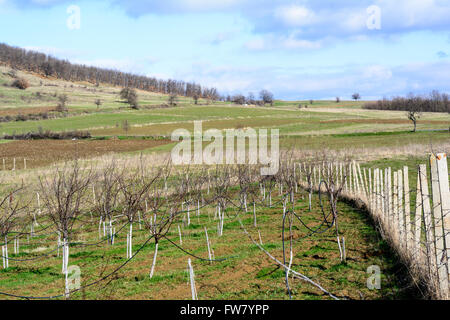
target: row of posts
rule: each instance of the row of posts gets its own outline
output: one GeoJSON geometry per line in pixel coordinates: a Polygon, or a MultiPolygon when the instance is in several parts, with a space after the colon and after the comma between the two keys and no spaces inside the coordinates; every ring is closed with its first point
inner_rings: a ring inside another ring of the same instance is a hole
{"type": "MultiPolygon", "coordinates": [[[[19,165],[22,161],[20,161],[20,159],[13,158],[12,160],[12,164],[11,168],[7,167],[7,161],[8,159],[3,158],[2,161],[2,170],[4,171],[9,170],[16,171],[14,170],[19,170],[19,165]]],[[[23,165],[21,169],[26,170],[27,170],[27,159],[23,157],[23,165]]]]}
{"type": "Polygon", "coordinates": [[[420,164],[417,169],[417,183],[415,188],[410,188],[410,169],[406,166],[399,170],[388,168],[381,169],[361,168],[360,164],[353,161],[347,164],[339,163],[331,163],[308,166],[304,164],[299,164],[302,185],[308,185],[305,172],[309,171],[310,184],[314,190],[318,190],[321,181],[332,184],[335,190],[342,188],[342,196],[360,200],[364,203],[370,213],[379,224],[384,237],[388,239],[402,260],[407,263],[412,275],[424,280],[436,299],[449,299],[450,260],[450,201],[449,180],[447,156],[444,152],[429,157],[429,164],[420,164]]]}

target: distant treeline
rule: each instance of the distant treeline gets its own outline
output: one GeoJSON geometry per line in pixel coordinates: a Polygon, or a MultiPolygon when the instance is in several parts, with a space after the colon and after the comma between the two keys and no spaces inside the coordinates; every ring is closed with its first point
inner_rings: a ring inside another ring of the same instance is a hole
{"type": "Polygon", "coordinates": [[[443,112],[450,113],[450,99],[449,95],[445,93],[441,93],[437,91],[432,91],[430,95],[424,96],[410,94],[406,97],[395,97],[391,99],[385,99],[379,101],[366,103],[364,106],[365,109],[386,110],[408,111],[423,112],[443,112]]]}
{"type": "Polygon", "coordinates": [[[115,70],[99,68],[95,67],[77,64],[73,64],[66,60],[61,60],[45,54],[16,47],[13,47],[6,44],[0,43],[0,62],[19,70],[37,73],[47,77],[51,76],[60,79],[68,81],[84,81],[96,84],[104,83],[116,86],[134,88],[164,94],[175,94],[181,96],[202,98],[214,100],[218,100],[220,97],[216,88],[207,88],[195,83],[173,80],[165,80],[157,79],[152,77],[140,76],[115,70]]]}

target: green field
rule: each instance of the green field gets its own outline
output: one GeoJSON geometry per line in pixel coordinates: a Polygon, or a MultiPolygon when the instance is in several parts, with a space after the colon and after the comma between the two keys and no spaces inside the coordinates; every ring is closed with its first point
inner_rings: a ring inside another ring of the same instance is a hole
{"type": "MultiPolygon", "coordinates": [[[[69,95],[69,113],[63,118],[34,121],[18,121],[1,123],[0,132],[4,134],[24,133],[42,128],[54,131],[77,130],[90,130],[94,136],[156,136],[161,135],[168,136],[177,128],[192,128],[194,120],[203,120],[205,129],[249,128],[270,128],[279,129],[281,135],[289,140],[308,140],[310,145],[322,145],[324,140],[317,136],[330,137],[329,147],[344,145],[339,142],[340,138],[359,144],[363,143],[380,145],[372,135],[358,135],[364,133],[399,132],[391,137],[401,143],[408,141],[406,132],[412,130],[412,124],[408,121],[404,112],[375,111],[362,109],[363,102],[354,102],[344,101],[339,104],[333,101],[314,101],[312,105],[307,101],[276,101],[273,106],[260,107],[250,106],[238,106],[227,103],[217,102],[212,105],[201,99],[198,105],[194,105],[192,99],[181,97],[177,106],[168,108],[155,108],[167,102],[168,96],[140,91],[138,93],[142,110],[130,110],[120,99],[118,95],[120,88],[103,87],[90,84],[74,84],[56,80],[50,80],[24,74],[33,86],[24,91],[0,85],[0,113],[20,108],[49,107],[56,107],[57,99],[52,95],[65,93],[69,95]],[[124,120],[129,123],[130,129],[126,131],[121,127],[124,120]],[[45,97],[44,102],[35,97],[37,91],[45,97]],[[94,103],[96,99],[101,99],[102,105],[98,109],[94,103]],[[307,108],[298,109],[299,105],[307,105],[307,108]]],[[[449,129],[450,124],[450,116],[446,114],[427,113],[423,115],[418,124],[418,131],[441,130],[449,129]]],[[[431,131],[416,133],[416,142],[442,141],[447,139],[445,134],[431,131]]],[[[7,74],[7,68],[1,67],[0,84],[11,82],[10,78],[7,74]]],[[[386,142],[385,136],[378,136],[386,142]]]]}

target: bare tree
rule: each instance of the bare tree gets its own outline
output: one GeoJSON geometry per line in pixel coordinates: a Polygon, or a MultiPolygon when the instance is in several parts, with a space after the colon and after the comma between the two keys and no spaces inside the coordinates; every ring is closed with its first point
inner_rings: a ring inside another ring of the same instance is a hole
{"type": "Polygon", "coordinates": [[[67,94],[63,94],[58,96],[58,102],[59,100],[57,107],[57,111],[62,112],[66,112],[68,110],[66,105],[69,99],[67,94]]]}
{"type": "Polygon", "coordinates": [[[128,242],[127,240],[128,250],[127,249],[129,259],[132,255],[132,244],[133,224],[135,221],[139,211],[144,212],[144,219],[145,217],[145,202],[152,187],[157,181],[162,171],[157,171],[154,175],[144,171],[144,164],[141,162],[135,171],[126,175],[124,174],[119,175],[119,188],[122,200],[122,213],[127,219],[129,225],[128,242]]]}
{"type": "Polygon", "coordinates": [[[119,171],[116,161],[114,159],[109,163],[107,164],[97,177],[97,183],[93,185],[94,199],[94,211],[100,216],[99,229],[99,234],[103,222],[108,226],[104,228],[108,230],[108,239],[110,244],[112,244],[113,232],[112,224],[114,215],[118,213],[117,209],[119,202],[119,181],[124,173],[119,171]]]}
{"type": "Polygon", "coordinates": [[[251,91],[248,95],[246,101],[247,99],[247,103],[252,105],[255,104],[255,97],[253,93],[251,91]]]}
{"type": "Polygon", "coordinates": [[[417,130],[417,122],[419,118],[420,118],[422,114],[419,110],[418,106],[413,104],[411,104],[409,109],[406,113],[408,119],[413,122],[414,127],[413,132],[416,132],[417,130]]]}
{"type": "Polygon", "coordinates": [[[198,105],[199,95],[195,94],[193,97],[194,103],[196,105],[198,105]]]}
{"type": "Polygon", "coordinates": [[[130,129],[129,121],[125,119],[125,120],[122,121],[122,128],[127,134],[130,129]]]}
{"type": "Polygon", "coordinates": [[[56,227],[58,232],[63,238],[63,261],[62,268],[66,281],[65,293],[67,298],[69,297],[68,280],[69,243],[72,236],[72,230],[75,222],[80,214],[82,205],[92,177],[92,171],[88,169],[85,173],[80,167],[78,161],[62,169],[57,169],[55,173],[50,177],[39,177],[39,186],[42,193],[42,197],[43,203],[48,212],[48,215],[56,227]]]}
{"type": "Polygon", "coordinates": [[[232,102],[236,104],[243,105],[246,103],[246,97],[241,94],[237,94],[232,97],[232,102]]]}
{"type": "Polygon", "coordinates": [[[102,101],[100,99],[96,99],[98,100],[95,100],[95,103],[97,107],[98,110],[101,104],[102,106],[102,101]]]}
{"type": "Polygon", "coordinates": [[[9,260],[7,248],[8,240],[8,236],[23,220],[23,216],[22,214],[29,204],[23,204],[22,193],[25,189],[23,185],[18,187],[14,187],[7,191],[5,196],[0,201],[0,235],[1,239],[4,239],[4,244],[6,249],[3,254],[4,267],[9,268],[9,260]]]}
{"type": "Polygon", "coordinates": [[[139,109],[138,98],[136,90],[132,88],[127,87],[123,89],[122,89],[120,93],[120,97],[124,100],[129,104],[131,108],[135,109],[139,109]]]}
{"type": "Polygon", "coordinates": [[[262,90],[260,93],[260,97],[264,104],[268,104],[273,105],[274,96],[273,95],[270,91],[266,90],[262,90]]]}
{"type": "Polygon", "coordinates": [[[176,94],[171,94],[170,96],[169,94],[168,102],[170,106],[176,106],[177,104],[178,98],[176,94]]]}

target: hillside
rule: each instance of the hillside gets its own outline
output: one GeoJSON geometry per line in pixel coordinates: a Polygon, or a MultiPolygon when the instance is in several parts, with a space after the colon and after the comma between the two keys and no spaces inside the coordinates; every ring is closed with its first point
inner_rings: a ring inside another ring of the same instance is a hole
{"type": "Polygon", "coordinates": [[[0,66],[0,132],[2,136],[49,130],[56,132],[76,130],[88,130],[97,141],[45,141],[49,148],[47,153],[35,148],[41,142],[37,141],[30,147],[27,141],[15,141],[0,145],[0,156],[6,159],[6,167],[11,167],[13,158],[28,158],[30,167],[46,164],[70,155],[79,154],[85,156],[95,156],[111,152],[168,151],[173,145],[169,138],[174,129],[183,128],[193,130],[193,120],[203,120],[203,130],[252,127],[280,129],[281,147],[288,148],[316,149],[325,147],[338,150],[353,148],[389,148],[388,153],[399,148],[420,145],[422,149],[429,148],[430,143],[439,144],[448,140],[448,132],[435,130],[446,130],[450,125],[450,115],[440,113],[426,113],[418,122],[418,133],[410,134],[412,125],[403,112],[368,110],[361,109],[364,102],[344,101],[340,103],[329,101],[275,101],[274,106],[242,106],[229,103],[199,99],[197,106],[190,97],[178,97],[176,106],[168,107],[168,95],[137,90],[140,110],[133,110],[118,97],[122,87],[82,82],[71,82],[20,71],[13,72],[10,67],[0,66]],[[25,78],[31,86],[25,90],[10,87],[15,78],[25,78]],[[58,96],[68,95],[67,112],[57,112],[58,96]],[[127,138],[126,143],[110,139],[115,137],[121,139],[127,138]],[[95,103],[98,98],[102,102],[99,107],[95,103]]]}

